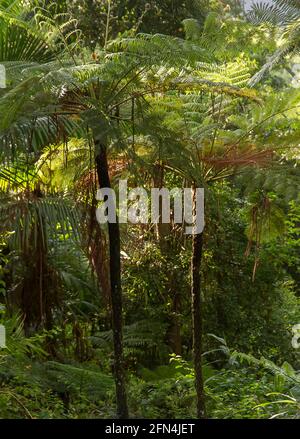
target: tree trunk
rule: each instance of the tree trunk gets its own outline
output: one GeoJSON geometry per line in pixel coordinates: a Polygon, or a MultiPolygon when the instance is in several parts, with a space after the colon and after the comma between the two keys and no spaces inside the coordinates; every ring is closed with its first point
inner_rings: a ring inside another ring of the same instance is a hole
{"type": "MultiPolygon", "coordinates": [[[[120,234],[118,218],[116,224],[108,222],[109,245],[110,253],[110,277],[111,295],[112,317],[112,322],[114,349],[114,372],[116,389],[117,415],[120,419],[124,419],[128,418],[128,411],[123,356],[122,301],[121,274],[120,241],[120,234]]],[[[98,153],[96,157],[96,167],[100,188],[111,188],[109,173],[106,146],[96,144],[98,153]]]]}
{"type": "Polygon", "coordinates": [[[191,289],[192,315],[193,350],[195,377],[195,383],[197,398],[197,417],[201,419],[206,417],[204,387],[202,371],[202,325],[203,313],[201,299],[201,277],[200,272],[202,256],[203,240],[203,233],[198,234],[194,234],[192,238],[193,240],[191,273],[192,281],[191,289]]]}

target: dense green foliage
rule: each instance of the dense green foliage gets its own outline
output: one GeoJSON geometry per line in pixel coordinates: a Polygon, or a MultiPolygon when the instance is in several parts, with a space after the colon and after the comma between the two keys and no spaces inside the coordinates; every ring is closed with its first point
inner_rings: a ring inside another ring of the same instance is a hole
{"type": "MultiPolygon", "coordinates": [[[[299,57],[299,8],[292,2],[275,1],[276,6],[258,5],[247,15],[238,0],[150,1],[117,0],[29,1],[0,0],[0,63],[6,67],[7,87],[0,90],[0,322],[7,330],[7,346],[0,349],[0,418],[113,418],[117,410],[114,379],[118,379],[114,308],[110,263],[112,258],[111,233],[96,221],[97,193],[101,179],[98,157],[107,157],[110,182],[116,190],[120,179],[127,179],[130,187],[205,187],[205,224],[201,265],[195,270],[201,273],[201,307],[203,319],[201,342],[206,415],[211,418],[243,418],[300,417],[300,353],[292,346],[293,326],[300,323],[300,180],[299,163],[300,103],[298,63],[299,57]]],[[[121,224],[121,283],[123,300],[120,363],[124,368],[130,417],[152,418],[189,418],[198,416],[195,377],[191,293],[194,244],[181,225],[171,220],[171,224],[121,224]]]]}

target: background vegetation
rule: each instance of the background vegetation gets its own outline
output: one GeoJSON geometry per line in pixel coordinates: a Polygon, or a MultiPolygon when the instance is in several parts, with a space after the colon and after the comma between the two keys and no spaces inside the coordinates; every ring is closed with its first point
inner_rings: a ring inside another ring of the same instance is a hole
{"type": "Polygon", "coordinates": [[[118,417],[163,418],[249,418],[300,417],[300,353],[292,347],[293,326],[300,323],[300,235],[299,172],[300,100],[299,86],[300,10],[297,0],[274,0],[274,6],[261,2],[246,12],[240,0],[135,1],[131,0],[42,1],[0,0],[0,63],[6,67],[7,87],[0,92],[0,323],[6,327],[7,346],[0,350],[0,418],[111,418],[118,417]],[[109,185],[117,189],[119,179],[127,179],[131,187],[205,187],[205,232],[193,238],[184,234],[183,226],[173,223],[101,226],[96,222],[97,189],[109,185]]]}

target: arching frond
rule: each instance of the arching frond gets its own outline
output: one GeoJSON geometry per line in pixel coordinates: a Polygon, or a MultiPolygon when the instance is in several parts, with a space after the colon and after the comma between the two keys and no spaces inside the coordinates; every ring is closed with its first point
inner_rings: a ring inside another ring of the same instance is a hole
{"type": "Polygon", "coordinates": [[[300,6],[298,0],[274,0],[272,5],[271,3],[265,1],[261,1],[254,3],[251,9],[248,14],[249,19],[256,24],[259,24],[267,22],[277,25],[284,26],[291,23],[299,18],[300,10],[300,6]]]}

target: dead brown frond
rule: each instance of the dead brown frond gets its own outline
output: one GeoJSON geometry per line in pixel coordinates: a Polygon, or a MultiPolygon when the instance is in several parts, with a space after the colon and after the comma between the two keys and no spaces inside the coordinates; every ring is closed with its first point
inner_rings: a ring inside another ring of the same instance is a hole
{"type": "Polygon", "coordinates": [[[210,157],[206,156],[202,158],[202,161],[214,167],[219,169],[251,166],[255,166],[264,167],[269,165],[272,160],[274,156],[274,152],[272,150],[268,150],[256,151],[249,147],[246,151],[234,150],[227,154],[219,156],[212,156],[210,157]]]}

